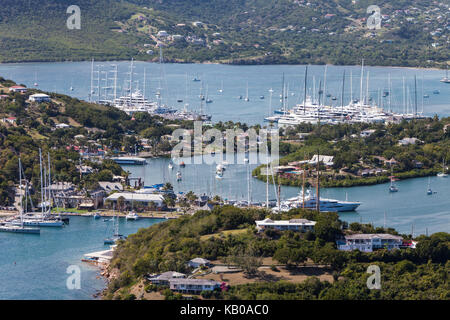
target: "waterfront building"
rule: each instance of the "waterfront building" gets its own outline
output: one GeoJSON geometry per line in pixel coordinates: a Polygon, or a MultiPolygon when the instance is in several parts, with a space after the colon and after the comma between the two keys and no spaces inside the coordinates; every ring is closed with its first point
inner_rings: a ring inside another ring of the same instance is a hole
{"type": "Polygon", "coordinates": [[[345,236],[345,241],[341,240],[337,241],[338,249],[345,251],[358,250],[362,252],[371,252],[377,249],[388,249],[386,250],[399,249],[403,244],[403,237],[389,234],[355,234],[351,235],[345,236]]]}
{"type": "Polygon", "coordinates": [[[116,192],[107,197],[104,201],[109,201],[117,204],[117,200],[121,197],[123,197],[126,204],[132,207],[132,203],[140,203],[144,205],[144,206],[148,206],[150,203],[154,203],[156,207],[161,208],[164,206],[164,196],[160,194],[137,193],[125,192],[116,192]]]}
{"type": "Polygon", "coordinates": [[[264,220],[259,220],[255,221],[258,231],[263,231],[267,229],[273,229],[283,231],[288,230],[304,232],[309,231],[313,231],[315,226],[316,222],[305,219],[301,219],[279,220],[272,220],[268,218],[264,220]]]}

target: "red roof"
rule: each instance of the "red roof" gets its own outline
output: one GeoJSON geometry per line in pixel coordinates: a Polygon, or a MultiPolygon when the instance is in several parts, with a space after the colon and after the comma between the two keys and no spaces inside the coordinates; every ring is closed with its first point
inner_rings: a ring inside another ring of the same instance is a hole
{"type": "Polygon", "coordinates": [[[12,88],[15,89],[26,89],[26,87],[20,86],[11,86],[10,89],[12,88]]]}

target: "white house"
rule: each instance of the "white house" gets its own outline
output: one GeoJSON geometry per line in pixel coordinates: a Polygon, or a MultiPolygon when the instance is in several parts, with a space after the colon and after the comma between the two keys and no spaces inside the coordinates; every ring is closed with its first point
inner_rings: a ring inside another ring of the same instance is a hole
{"type": "Polygon", "coordinates": [[[60,124],[56,124],[55,127],[58,129],[65,129],[70,127],[70,125],[63,123],[58,123],[60,124]]]}
{"type": "Polygon", "coordinates": [[[158,207],[163,207],[164,205],[164,199],[163,195],[159,194],[136,193],[126,192],[116,192],[118,193],[114,193],[105,199],[105,201],[117,202],[117,201],[119,197],[123,197],[125,200],[125,202],[130,204],[134,202],[142,203],[144,205],[148,205],[152,202],[158,207]]]}
{"type": "Polygon", "coordinates": [[[17,118],[15,117],[7,117],[9,118],[4,118],[3,117],[2,122],[11,124],[15,124],[17,120],[17,118]]]}
{"type": "Polygon", "coordinates": [[[173,271],[169,271],[161,274],[146,276],[146,279],[152,283],[152,284],[159,285],[169,285],[169,281],[173,279],[179,279],[186,278],[186,274],[180,273],[173,271]]]}
{"type": "Polygon", "coordinates": [[[188,262],[188,265],[193,268],[197,268],[203,266],[208,266],[212,263],[208,260],[203,258],[198,258],[200,257],[192,259],[188,262]]]}
{"type": "Polygon", "coordinates": [[[204,279],[186,279],[180,278],[178,279],[170,279],[169,281],[171,290],[184,293],[199,293],[203,291],[213,291],[220,288],[221,283],[216,281],[204,279]]]}
{"type": "Polygon", "coordinates": [[[258,231],[263,231],[267,229],[274,229],[282,231],[288,230],[304,232],[309,231],[313,231],[316,223],[315,221],[310,221],[306,219],[301,219],[279,220],[272,220],[268,218],[264,220],[259,220],[255,221],[258,231]]]}
{"type": "Polygon", "coordinates": [[[22,86],[17,86],[18,85],[14,86],[11,86],[9,89],[10,92],[18,92],[23,93],[27,92],[27,88],[22,86]]]}
{"type": "Polygon", "coordinates": [[[395,249],[399,249],[403,242],[403,238],[402,237],[389,234],[355,234],[353,235],[345,236],[345,244],[338,241],[338,249],[343,251],[358,250],[362,252],[371,252],[375,249],[380,249],[384,248],[390,250],[395,249]]]}
{"type": "Polygon", "coordinates": [[[402,146],[411,145],[409,144],[415,145],[417,143],[422,143],[422,141],[416,138],[405,138],[398,141],[399,145],[404,145],[402,146]]]}
{"type": "Polygon", "coordinates": [[[168,37],[169,35],[167,31],[162,30],[157,33],[157,37],[168,37]]]}
{"type": "Polygon", "coordinates": [[[368,129],[370,130],[365,130],[361,131],[360,136],[364,138],[368,137],[373,134],[376,130],[374,129],[368,129]]]}
{"type": "Polygon", "coordinates": [[[39,103],[44,102],[50,102],[51,100],[50,96],[43,94],[39,93],[37,94],[30,95],[29,99],[31,102],[35,102],[39,103]]]}

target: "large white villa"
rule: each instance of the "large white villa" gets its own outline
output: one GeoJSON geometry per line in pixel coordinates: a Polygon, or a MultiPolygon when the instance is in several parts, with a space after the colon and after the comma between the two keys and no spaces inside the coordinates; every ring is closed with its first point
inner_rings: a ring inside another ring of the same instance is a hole
{"type": "Polygon", "coordinates": [[[268,218],[264,220],[259,220],[255,221],[257,226],[258,231],[262,231],[266,229],[270,228],[282,231],[286,230],[290,230],[304,232],[311,230],[312,232],[314,229],[315,221],[310,221],[306,219],[301,219],[279,220],[272,220],[268,218]]]}

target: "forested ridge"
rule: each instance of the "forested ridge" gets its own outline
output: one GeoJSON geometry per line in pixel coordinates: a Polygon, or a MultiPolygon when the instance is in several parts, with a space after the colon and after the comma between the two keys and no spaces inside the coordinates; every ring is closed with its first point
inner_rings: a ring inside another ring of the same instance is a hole
{"type": "Polygon", "coordinates": [[[380,30],[369,30],[366,25],[370,14],[366,10],[372,3],[367,0],[353,2],[349,0],[334,1],[320,0],[313,1],[299,0],[237,0],[223,1],[177,0],[77,1],[81,11],[81,30],[69,30],[66,26],[67,15],[66,8],[73,3],[67,0],[53,1],[4,0],[0,15],[0,61],[52,61],[100,59],[104,60],[137,58],[143,60],[158,60],[158,44],[163,45],[166,61],[183,62],[216,62],[238,64],[297,64],[301,63],[350,65],[359,64],[362,57],[370,65],[438,67],[444,68],[449,60],[448,29],[448,3],[428,0],[377,1],[382,17],[380,30]],[[157,37],[158,31],[166,31],[169,36],[162,38],[157,37]],[[195,21],[203,22],[201,26],[192,26],[195,21]],[[172,35],[180,36],[175,40],[171,39],[172,35]]]}

